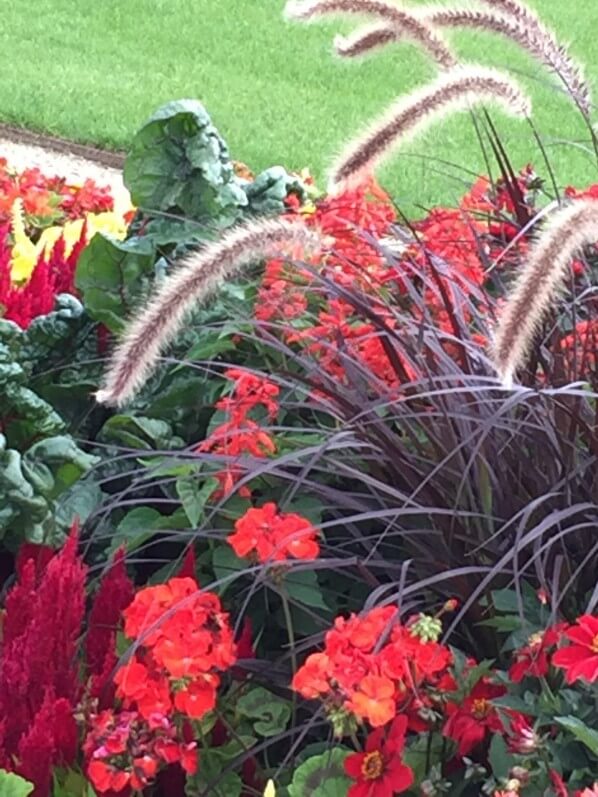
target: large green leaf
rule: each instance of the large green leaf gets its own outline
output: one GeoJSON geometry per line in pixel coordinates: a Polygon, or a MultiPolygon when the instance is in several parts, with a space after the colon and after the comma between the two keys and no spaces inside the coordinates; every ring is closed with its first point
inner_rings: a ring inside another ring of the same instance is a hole
{"type": "Polygon", "coordinates": [[[33,791],[34,787],[32,784],[14,773],[10,773],[4,770],[0,770],[0,797],[26,797],[33,791]]]}
{"type": "Polygon", "coordinates": [[[290,797],[345,797],[352,782],[344,773],[344,761],[347,755],[348,751],[342,748],[336,747],[322,754],[311,757],[297,768],[293,776],[292,782],[288,789],[290,797]]]}
{"type": "Polygon", "coordinates": [[[83,296],[85,306],[92,318],[103,323],[107,328],[114,332],[121,332],[127,319],[154,277],[155,250],[151,241],[141,237],[125,241],[119,241],[103,234],[96,234],[79,257],[76,274],[76,286],[83,296]]]}
{"type": "Polygon", "coordinates": [[[133,203],[147,211],[178,211],[189,219],[217,218],[224,210],[233,210],[247,205],[246,195],[235,176],[227,146],[212,123],[209,115],[200,102],[192,100],[178,100],[165,105],[153,114],[133,138],[124,169],[124,180],[131,194],[133,203]]]}

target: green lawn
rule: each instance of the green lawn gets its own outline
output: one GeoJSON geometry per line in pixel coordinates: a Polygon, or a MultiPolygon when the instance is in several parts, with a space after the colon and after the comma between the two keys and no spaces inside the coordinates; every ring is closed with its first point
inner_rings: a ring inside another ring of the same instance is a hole
{"type": "MultiPolygon", "coordinates": [[[[259,169],[280,162],[293,169],[308,165],[321,179],[328,159],[365,120],[382,110],[394,96],[428,79],[434,71],[413,47],[403,45],[359,63],[342,63],[331,55],[331,39],[339,24],[293,25],[282,20],[283,0],[38,0],[32,5],[18,0],[3,0],[0,36],[0,119],[79,140],[124,149],[138,125],[160,104],[173,98],[194,97],[204,102],[236,157],[259,169]]],[[[459,51],[467,58],[525,71],[524,81],[535,101],[534,119],[550,149],[550,157],[561,181],[583,184],[598,180],[597,164],[575,142],[588,138],[574,108],[550,86],[551,78],[508,43],[489,36],[459,35],[459,51]]],[[[441,158],[466,169],[484,170],[479,147],[469,116],[463,115],[443,123],[396,158],[384,176],[386,184],[401,201],[426,203],[453,199],[461,192],[462,171],[431,160],[441,158]]],[[[549,0],[536,0],[535,5],[568,42],[595,79],[598,72],[598,1],[578,0],[571,4],[549,0]]],[[[494,115],[515,165],[542,161],[527,124],[507,121],[498,112],[494,115]]]]}

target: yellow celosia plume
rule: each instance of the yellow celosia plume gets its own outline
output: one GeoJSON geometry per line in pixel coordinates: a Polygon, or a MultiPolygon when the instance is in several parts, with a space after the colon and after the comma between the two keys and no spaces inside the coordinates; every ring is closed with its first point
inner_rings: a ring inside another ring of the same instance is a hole
{"type": "Polygon", "coordinates": [[[66,222],[63,226],[55,226],[45,229],[42,233],[37,243],[33,243],[26,234],[22,201],[19,197],[14,203],[11,216],[12,232],[14,243],[11,255],[11,278],[14,283],[24,283],[29,279],[39,258],[44,252],[49,253],[59,239],[63,236],[65,243],[65,255],[69,255],[75,245],[80,239],[84,222],[87,221],[87,238],[88,242],[97,232],[103,232],[121,240],[126,234],[127,226],[122,213],[106,212],[95,214],[90,213],[84,218],[66,222]]]}

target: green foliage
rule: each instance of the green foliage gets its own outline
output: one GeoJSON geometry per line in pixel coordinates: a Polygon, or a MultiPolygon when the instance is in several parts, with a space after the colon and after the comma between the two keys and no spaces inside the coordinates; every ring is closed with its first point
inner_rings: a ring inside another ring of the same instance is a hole
{"type": "Polygon", "coordinates": [[[26,797],[32,792],[34,788],[32,784],[14,773],[10,773],[4,770],[0,770],[0,797],[26,797]]]}
{"type": "Polygon", "coordinates": [[[201,758],[201,763],[196,774],[187,779],[186,791],[187,797],[239,797],[243,788],[243,784],[239,775],[233,771],[224,771],[228,766],[252,747],[256,741],[255,737],[244,735],[238,735],[235,739],[220,747],[202,751],[201,758]]]}
{"type": "Polygon", "coordinates": [[[319,755],[311,757],[303,763],[295,770],[292,782],[288,789],[289,797],[346,797],[348,789],[352,782],[345,774],[343,765],[348,751],[339,747],[335,747],[319,755]]]}
{"type": "Polygon", "coordinates": [[[0,538],[11,548],[23,540],[54,545],[59,544],[73,519],[75,505],[84,521],[100,497],[99,490],[94,493],[92,501],[85,502],[75,484],[100,460],[95,456],[84,452],[67,432],[66,423],[50,404],[29,387],[35,354],[47,358],[49,342],[64,333],[60,326],[68,322],[59,312],[45,318],[45,327],[49,332],[45,347],[41,342],[41,324],[32,325],[32,331],[25,333],[9,322],[0,320],[0,417],[5,433],[0,434],[0,538]]]}
{"type": "Polygon", "coordinates": [[[83,252],[78,261],[76,280],[76,286],[83,296],[87,310],[94,319],[104,324],[113,332],[122,332],[127,316],[137,303],[143,290],[147,290],[149,277],[153,275],[155,251],[150,240],[137,239],[121,242],[102,234],[97,234],[83,252]]]}
{"type": "Polygon", "coordinates": [[[281,733],[285,730],[291,716],[291,707],[288,701],[276,696],[264,688],[258,686],[251,689],[240,697],[236,703],[236,711],[243,717],[249,719],[256,734],[263,737],[271,737],[281,733]]]}
{"type": "Polygon", "coordinates": [[[558,716],[553,719],[562,727],[572,733],[575,738],[582,742],[585,747],[589,749],[594,756],[598,759],[598,730],[592,728],[585,724],[582,720],[575,716],[558,717],[558,716]]]}
{"type": "Polygon", "coordinates": [[[138,212],[125,242],[116,241],[105,235],[96,235],[79,260],[76,281],[90,315],[114,332],[120,332],[128,315],[148,291],[154,279],[161,276],[167,268],[165,257],[181,255],[191,246],[216,237],[220,230],[241,219],[244,213],[274,214],[284,211],[284,199],[290,191],[304,197],[304,185],[281,167],[271,167],[251,182],[237,178],[226,144],[200,102],[192,100],[179,100],[167,104],[158,109],[134,136],[124,170],[124,178],[138,212]]]}

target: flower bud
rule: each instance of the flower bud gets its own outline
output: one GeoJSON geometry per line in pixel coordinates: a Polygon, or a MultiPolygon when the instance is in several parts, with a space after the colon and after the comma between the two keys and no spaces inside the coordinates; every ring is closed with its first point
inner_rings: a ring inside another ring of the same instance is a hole
{"type": "Polygon", "coordinates": [[[419,637],[423,643],[432,642],[437,642],[442,632],[442,624],[440,620],[431,616],[421,614],[417,619],[410,627],[410,635],[419,637]]]}

